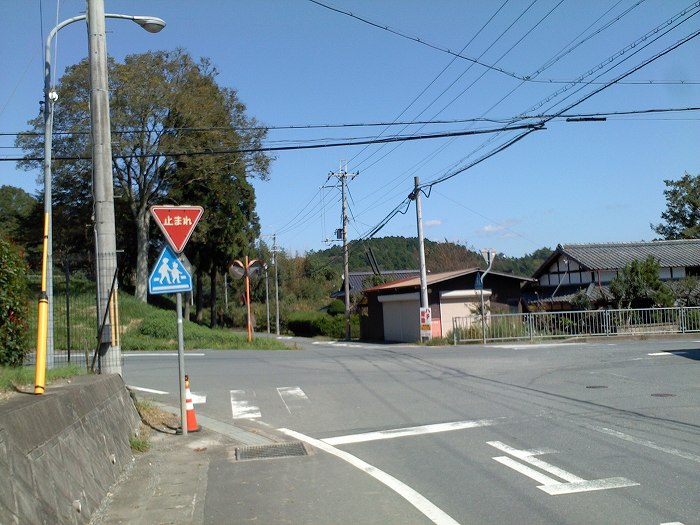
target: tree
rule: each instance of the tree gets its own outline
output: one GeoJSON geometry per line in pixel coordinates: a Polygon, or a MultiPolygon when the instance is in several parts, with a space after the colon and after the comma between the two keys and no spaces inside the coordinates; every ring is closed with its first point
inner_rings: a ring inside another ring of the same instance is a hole
{"type": "Polygon", "coordinates": [[[700,279],[695,276],[687,276],[679,280],[669,283],[669,286],[675,296],[677,303],[681,306],[696,306],[700,305],[700,279]]]}
{"type": "Polygon", "coordinates": [[[25,336],[27,329],[27,297],[28,293],[27,274],[27,267],[20,251],[15,244],[6,239],[0,238],[0,365],[7,366],[21,366],[27,349],[27,342],[25,336]]]}
{"type": "Polygon", "coordinates": [[[25,221],[29,218],[37,204],[37,200],[32,196],[20,188],[4,185],[0,187],[0,228],[4,233],[15,241],[19,240],[25,221]]]}
{"type": "MultiPolygon", "coordinates": [[[[240,177],[256,176],[267,178],[270,160],[261,153],[236,153],[211,161],[216,155],[189,155],[185,153],[220,150],[255,151],[267,132],[245,115],[245,106],[237,100],[235,91],[219,87],[216,83],[217,72],[206,59],[195,62],[183,49],[172,52],[152,52],[127,56],[123,64],[109,61],[115,207],[128,213],[130,220],[118,220],[118,248],[136,245],[134,259],[121,262],[134,268],[135,297],[145,301],[147,296],[148,258],[150,231],[150,205],[162,203],[178,203],[174,196],[181,185],[186,183],[208,185],[223,163],[241,164],[236,173],[240,177]]],[[[73,211],[70,223],[91,224],[92,203],[89,128],[89,109],[88,62],[84,61],[68,68],[58,87],[60,98],[54,113],[54,129],[61,132],[54,141],[54,154],[58,159],[53,163],[54,193],[56,207],[73,211]]],[[[22,134],[16,143],[35,158],[40,157],[43,146],[42,138],[22,134]]],[[[38,167],[38,161],[28,160],[22,164],[28,168],[38,167]]],[[[84,251],[86,241],[92,243],[91,235],[87,239],[73,247],[84,251]]],[[[43,125],[38,117],[31,123],[38,131],[43,125]]],[[[179,192],[182,197],[194,198],[193,193],[179,192]]]]}
{"type": "Polygon", "coordinates": [[[653,230],[667,239],[679,239],[700,238],[700,175],[692,176],[686,172],[679,181],[663,180],[668,189],[664,191],[667,203],[666,209],[661,216],[665,222],[655,225],[650,225],[653,230]]]}
{"type": "MultiPolygon", "coordinates": [[[[217,326],[217,283],[220,272],[226,272],[231,261],[236,258],[242,260],[247,255],[252,257],[252,247],[259,234],[259,221],[255,209],[255,191],[246,176],[251,172],[266,178],[271,158],[261,152],[245,154],[236,153],[204,157],[179,156],[176,160],[176,168],[168,200],[183,203],[197,203],[205,208],[205,214],[195,232],[188,251],[196,262],[198,291],[197,318],[202,319],[202,276],[208,271],[210,287],[211,327],[217,326]]],[[[181,130],[171,138],[171,148],[178,151],[205,150],[238,150],[260,145],[265,131],[255,120],[245,117],[245,107],[238,99],[235,90],[221,88],[215,84],[215,72],[207,61],[202,61],[200,70],[187,72],[183,77],[183,82],[175,98],[174,109],[167,118],[168,129],[181,130]],[[197,105],[202,100],[208,100],[207,112],[197,105]]]]}
{"type": "Polygon", "coordinates": [[[626,265],[610,283],[609,288],[619,308],[631,308],[633,304],[644,306],[672,306],[674,301],[673,292],[659,279],[660,263],[651,256],[642,262],[636,260],[626,265]]]}

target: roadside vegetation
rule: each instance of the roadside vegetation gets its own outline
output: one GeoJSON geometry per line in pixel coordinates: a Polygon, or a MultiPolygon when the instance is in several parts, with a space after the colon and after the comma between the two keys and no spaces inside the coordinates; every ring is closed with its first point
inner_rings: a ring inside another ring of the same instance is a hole
{"type": "MultiPolygon", "coordinates": [[[[6,392],[16,390],[26,391],[34,386],[35,378],[35,367],[20,367],[0,366],[0,392],[6,392]]],[[[69,380],[74,377],[86,374],[85,368],[77,365],[68,365],[46,370],[46,379],[47,385],[58,381],[69,380]]]]}

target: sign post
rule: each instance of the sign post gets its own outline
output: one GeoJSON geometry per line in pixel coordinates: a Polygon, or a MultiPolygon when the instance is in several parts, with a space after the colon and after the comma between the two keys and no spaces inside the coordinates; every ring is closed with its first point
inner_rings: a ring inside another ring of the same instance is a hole
{"type": "Polygon", "coordinates": [[[164,248],[152,271],[149,281],[149,290],[151,294],[176,293],[177,326],[178,344],[178,358],[181,416],[181,432],[183,436],[187,436],[185,371],[184,360],[184,341],[182,311],[182,291],[192,291],[192,278],[185,264],[178,255],[182,252],[203,212],[203,208],[198,206],[152,206],[150,211],[170,245],[164,248]]]}

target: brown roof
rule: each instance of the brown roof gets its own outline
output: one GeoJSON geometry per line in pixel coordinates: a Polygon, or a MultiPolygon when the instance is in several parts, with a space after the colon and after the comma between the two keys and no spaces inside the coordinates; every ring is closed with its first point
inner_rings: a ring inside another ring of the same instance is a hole
{"type": "MultiPolygon", "coordinates": [[[[452,279],[457,277],[485,271],[479,268],[471,268],[467,269],[431,274],[427,274],[427,285],[431,285],[452,279]]],[[[379,291],[387,289],[406,288],[411,288],[420,286],[420,277],[413,277],[411,278],[403,279],[380,285],[364,290],[366,292],[379,291]]],[[[517,279],[523,281],[536,281],[531,278],[496,272],[489,272],[489,275],[497,275],[517,279]]]]}

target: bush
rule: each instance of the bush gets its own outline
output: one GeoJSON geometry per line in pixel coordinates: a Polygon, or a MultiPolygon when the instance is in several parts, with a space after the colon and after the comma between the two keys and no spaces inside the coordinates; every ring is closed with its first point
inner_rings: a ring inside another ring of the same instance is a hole
{"type": "MultiPolygon", "coordinates": [[[[321,312],[297,312],[290,314],[287,323],[287,328],[295,335],[308,337],[319,336],[323,336],[335,338],[341,338],[345,337],[345,317],[338,315],[334,316],[321,312]]],[[[359,332],[359,316],[351,316],[351,333],[356,337],[359,332]]]]}
{"type": "Polygon", "coordinates": [[[340,315],[344,315],[345,311],[345,303],[339,299],[334,299],[331,303],[328,308],[328,314],[335,316],[340,315]]]}
{"type": "Polygon", "coordinates": [[[28,348],[26,335],[27,327],[28,307],[26,299],[28,292],[27,272],[28,268],[19,249],[11,242],[5,239],[0,239],[0,365],[11,366],[21,366],[28,348]]]}
{"type": "Polygon", "coordinates": [[[177,339],[177,326],[175,313],[163,312],[163,314],[158,313],[145,318],[143,320],[139,327],[139,333],[142,335],[160,339],[177,339]]]}

